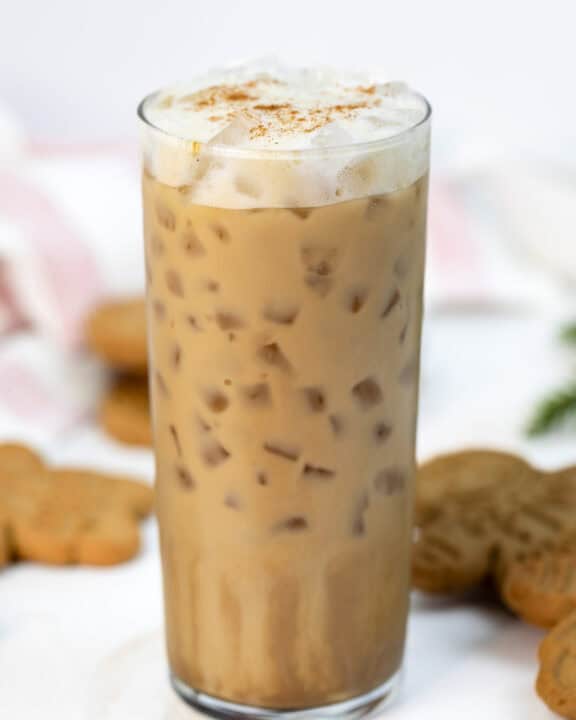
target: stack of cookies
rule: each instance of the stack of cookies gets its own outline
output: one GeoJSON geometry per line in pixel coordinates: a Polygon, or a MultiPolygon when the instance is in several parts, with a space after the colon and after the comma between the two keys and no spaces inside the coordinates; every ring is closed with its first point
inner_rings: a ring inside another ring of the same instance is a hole
{"type": "Polygon", "coordinates": [[[150,446],[152,441],[147,380],[147,353],[145,303],[143,299],[138,298],[107,303],[95,309],[88,319],[86,325],[86,340],[90,349],[101,358],[110,370],[110,383],[100,408],[99,419],[102,426],[109,435],[122,442],[133,445],[150,446]]]}
{"type": "Polygon", "coordinates": [[[416,516],[419,529],[414,551],[413,580],[416,588],[433,593],[462,593],[488,580],[492,581],[504,604],[523,619],[538,626],[554,629],[541,644],[537,691],[549,707],[564,717],[576,719],[576,466],[553,472],[539,471],[517,456],[493,451],[469,451],[438,457],[419,468],[417,487],[416,516]]]}
{"type": "Polygon", "coordinates": [[[20,559],[55,565],[77,564],[92,565],[112,565],[123,562],[135,556],[140,548],[138,521],[151,513],[153,501],[152,489],[130,478],[102,474],[85,469],[48,467],[40,456],[30,448],[16,444],[0,444],[0,566],[20,559]]]}

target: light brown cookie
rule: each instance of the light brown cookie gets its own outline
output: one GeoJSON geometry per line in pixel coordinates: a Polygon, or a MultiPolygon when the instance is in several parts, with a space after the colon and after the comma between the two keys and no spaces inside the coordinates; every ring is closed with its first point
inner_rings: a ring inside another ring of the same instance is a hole
{"type": "Polygon", "coordinates": [[[152,489],[127,478],[111,476],[79,469],[52,470],[44,468],[36,471],[13,471],[0,477],[0,504],[6,511],[15,556],[19,559],[36,561],[51,564],[71,564],[106,565],[120,563],[133,557],[139,550],[138,520],[150,512],[152,505],[152,489]]]}
{"type": "Polygon", "coordinates": [[[437,456],[429,461],[424,463],[418,468],[416,482],[415,507],[417,523],[425,523],[431,521],[442,509],[447,500],[455,498],[463,502],[467,500],[473,501],[476,494],[488,488],[499,486],[518,477],[519,473],[526,472],[530,465],[518,456],[498,451],[475,449],[437,456]]]}
{"type": "Polygon", "coordinates": [[[523,619],[532,624],[546,628],[552,627],[576,609],[576,537],[556,550],[545,551],[522,562],[512,563],[507,570],[502,587],[502,599],[509,608],[523,619]]]}
{"type": "MultiPolygon", "coordinates": [[[[39,455],[24,445],[17,443],[0,443],[0,483],[2,482],[2,478],[11,473],[22,471],[36,471],[44,467],[43,461],[39,455]]],[[[0,567],[9,563],[13,555],[13,549],[9,527],[8,515],[0,493],[0,567]]]]}
{"type": "Polygon", "coordinates": [[[100,409],[100,421],[103,427],[110,436],[124,443],[142,446],[152,446],[152,432],[147,382],[143,379],[124,377],[116,381],[105,396],[100,409]]]}
{"type": "Polygon", "coordinates": [[[561,471],[551,472],[540,472],[536,481],[531,485],[525,486],[521,483],[515,487],[510,487],[510,492],[505,488],[502,496],[496,495],[497,511],[493,516],[493,522],[498,534],[498,551],[494,557],[493,572],[496,581],[501,589],[510,569],[515,563],[522,562],[535,555],[561,547],[572,536],[576,533],[576,470],[572,467],[561,471]]]}
{"type": "Polygon", "coordinates": [[[568,720],[576,720],[576,612],[572,612],[543,639],[539,650],[540,668],[536,683],[536,689],[539,695],[550,709],[568,720]]]}
{"type": "Polygon", "coordinates": [[[40,456],[29,448],[19,443],[0,443],[0,477],[3,472],[9,472],[21,470],[36,470],[44,467],[44,463],[40,456]]]}
{"type": "Polygon", "coordinates": [[[85,333],[88,346],[109,365],[115,369],[129,371],[134,373],[145,374],[148,366],[147,355],[145,301],[141,298],[114,301],[107,303],[95,309],[87,319],[85,333]]]}
{"type": "Polygon", "coordinates": [[[481,531],[475,532],[475,541],[470,542],[470,528],[459,521],[459,517],[446,514],[436,517],[432,527],[421,535],[416,543],[413,564],[413,584],[417,589],[430,593],[459,593],[477,585],[488,575],[490,568],[490,555],[492,548],[492,538],[486,533],[481,531]]]}
{"type": "Polygon", "coordinates": [[[560,545],[567,536],[576,531],[576,479],[573,474],[539,472],[529,466],[521,464],[515,477],[508,477],[506,481],[479,489],[464,499],[457,495],[448,498],[421,527],[415,544],[413,560],[413,580],[415,587],[429,592],[444,593],[465,591],[491,576],[499,587],[505,583],[506,573],[513,563],[524,560],[531,554],[560,545]]]}

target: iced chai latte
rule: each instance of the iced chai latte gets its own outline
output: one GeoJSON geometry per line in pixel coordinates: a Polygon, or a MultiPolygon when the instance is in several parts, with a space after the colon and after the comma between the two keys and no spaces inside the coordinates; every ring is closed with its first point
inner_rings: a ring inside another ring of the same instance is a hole
{"type": "Polygon", "coordinates": [[[186,700],[220,717],[359,717],[391,694],[402,662],[408,599],[427,187],[429,110],[425,101],[405,86],[324,72],[236,69],[148,97],[141,106],[144,152],[143,178],[151,380],[157,473],[157,496],[164,578],[168,653],[174,686],[186,700]]]}

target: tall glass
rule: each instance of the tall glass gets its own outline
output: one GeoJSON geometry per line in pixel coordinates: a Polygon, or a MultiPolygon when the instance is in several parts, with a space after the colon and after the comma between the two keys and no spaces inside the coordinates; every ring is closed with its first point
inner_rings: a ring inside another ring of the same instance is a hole
{"type": "Polygon", "coordinates": [[[167,644],[173,686],[187,701],[219,717],[359,717],[389,696],[396,686],[403,657],[408,602],[427,192],[429,108],[421,97],[424,112],[418,122],[393,137],[369,143],[291,151],[257,150],[191,142],[154,127],[147,110],[157,96],[149,96],[140,107],[144,147],[143,185],[151,386],[155,442],[157,497],[165,597],[167,644]]]}

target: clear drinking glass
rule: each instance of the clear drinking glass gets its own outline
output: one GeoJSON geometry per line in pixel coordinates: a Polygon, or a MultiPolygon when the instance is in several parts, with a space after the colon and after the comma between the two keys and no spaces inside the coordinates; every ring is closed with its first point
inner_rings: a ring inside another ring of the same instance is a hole
{"type": "Polygon", "coordinates": [[[387,139],[336,147],[277,151],[198,143],[156,127],[148,114],[159,94],[146,98],[139,107],[144,149],[143,188],[151,387],[156,459],[157,502],[163,569],[168,654],[173,685],[185,700],[217,717],[358,718],[390,696],[397,684],[403,656],[408,600],[425,237],[430,109],[423,98],[412,95],[424,108],[418,122],[387,139]],[[218,201],[206,201],[216,186],[218,201]]]}

